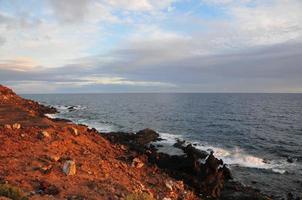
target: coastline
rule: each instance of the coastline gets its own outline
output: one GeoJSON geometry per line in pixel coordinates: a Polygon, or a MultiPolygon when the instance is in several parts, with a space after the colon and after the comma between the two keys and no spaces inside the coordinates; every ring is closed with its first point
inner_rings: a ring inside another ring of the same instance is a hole
{"type": "MultiPolygon", "coordinates": [[[[54,113],[55,109],[44,106],[30,100],[23,99],[7,88],[0,86],[1,118],[0,122],[1,144],[0,179],[2,185],[10,185],[20,188],[26,197],[30,199],[126,199],[130,196],[141,195],[146,195],[154,199],[206,199],[210,198],[233,199],[271,199],[252,188],[244,186],[237,182],[228,181],[223,173],[218,173],[220,163],[211,174],[187,171],[182,168],[176,169],[164,165],[161,161],[166,160],[169,164],[172,159],[180,161],[188,158],[170,156],[166,154],[158,153],[155,148],[146,145],[159,137],[148,138],[149,134],[143,134],[141,138],[137,138],[135,134],[127,133],[113,133],[104,135],[84,125],[78,125],[63,119],[53,119],[43,116],[47,113],[54,113]],[[67,161],[75,161],[76,173],[72,175],[63,174],[63,167],[67,161]],[[212,195],[213,186],[210,186],[214,181],[220,191],[212,195]],[[155,159],[150,163],[150,157],[155,159]]],[[[195,161],[200,158],[193,149],[187,155],[191,155],[189,168],[192,163],[196,165],[195,161]]],[[[188,146],[178,146],[183,150],[188,146]]]]}

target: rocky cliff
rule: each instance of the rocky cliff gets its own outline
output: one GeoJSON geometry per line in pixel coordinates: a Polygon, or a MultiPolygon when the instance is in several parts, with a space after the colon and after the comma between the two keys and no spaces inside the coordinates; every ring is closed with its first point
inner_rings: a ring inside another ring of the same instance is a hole
{"type": "Polygon", "coordinates": [[[159,139],[159,134],[149,129],[141,131],[136,134],[130,133],[118,133],[102,134],[83,125],[77,125],[63,120],[46,118],[43,114],[57,112],[54,108],[47,107],[33,101],[21,98],[8,88],[0,85],[0,199],[67,199],[71,200],[90,199],[158,199],[162,200],[177,199],[265,199],[269,199],[252,188],[245,187],[236,182],[230,181],[231,173],[223,163],[212,155],[208,155],[189,145],[184,147],[181,143],[175,145],[184,150],[185,156],[171,156],[158,152],[149,142],[159,139]],[[204,159],[204,164],[199,160],[204,159]]]}

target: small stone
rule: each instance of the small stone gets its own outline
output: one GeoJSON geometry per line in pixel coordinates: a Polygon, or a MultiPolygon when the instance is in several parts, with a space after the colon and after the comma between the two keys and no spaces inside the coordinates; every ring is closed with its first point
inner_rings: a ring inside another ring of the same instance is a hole
{"type": "Polygon", "coordinates": [[[12,126],[10,124],[6,124],[5,123],[4,128],[8,129],[12,129],[12,126]]]}
{"type": "Polygon", "coordinates": [[[49,155],[47,158],[51,161],[52,161],[56,162],[60,160],[60,156],[56,155],[49,155]]]}
{"type": "Polygon", "coordinates": [[[74,127],[70,127],[69,129],[72,134],[76,136],[80,135],[79,134],[78,131],[79,130],[74,127]]]}
{"type": "Polygon", "coordinates": [[[40,171],[45,174],[46,174],[50,173],[53,167],[52,165],[46,165],[48,166],[44,166],[40,168],[40,171]]]}
{"type": "Polygon", "coordinates": [[[142,168],[144,165],[144,163],[138,158],[134,158],[132,162],[132,167],[138,168],[142,168]]]}
{"type": "Polygon", "coordinates": [[[294,159],[290,157],[288,157],[287,160],[288,163],[293,163],[294,161],[294,159]]]}
{"type": "Polygon", "coordinates": [[[17,130],[21,128],[21,124],[17,123],[13,124],[12,127],[13,129],[17,129],[17,130]]]}
{"type": "Polygon", "coordinates": [[[166,180],[165,185],[171,192],[173,189],[173,182],[171,181],[167,181],[166,180]]]}
{"type": "Polygon", "coordinates": [[[39,140],[40,139],[49,138],[50,136],[50,134],[46,131],[41,131],[43,132],[39,132],[37,136],[39,140]]]}
{"type": "Polygon", "coordinates": [[[23,134],[19,135],[23,138],[25,137],[25,134],[23,134]]]}
{"type": "Polygon", "coordinates": [[[63,172],[67,175],[75,175],[76,173],[76,165],[74,161],[70,160],[69,160],[65,162],[63,166],[63,172]]]}

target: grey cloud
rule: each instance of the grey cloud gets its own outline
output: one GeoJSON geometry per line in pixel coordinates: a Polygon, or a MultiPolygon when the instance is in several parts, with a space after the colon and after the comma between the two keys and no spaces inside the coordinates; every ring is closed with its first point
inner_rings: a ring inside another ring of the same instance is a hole
{"type": "MultiPolygon", "coordinates": [[[[286,43],[278,45],[254,48],[237,53],[218,55],[182,57],[181,59],[169,59],[165,60],[165,55],[162,55],[161,62],[155,65],[147,63],[142,64],[133,68],[132,65],[138,65],[136,59],[142,57],[143,59],[154,56],[144,51],[136,51],[131,48],[113,52],[109,56],[116,59],[111,62],[105,62],[101,61],[107,56],[93,57],[85,58],[82,64],[80,59],[77,64],[61,67],[62,68],[34,70],[26,72],[19,72],[0,69],[0,79],[3,81],[46,81],[50,83],[62,82],[71,83],[88,81],[82,77],[101,76],[104,74],[110,76],[124,77],[128,80],[140,80],[154,82],[165,82],[173,84],[177,86],[172,88],[158,87],[150,87],[122,86],[113,86],[108,85],[107,87],[116,90],[136,91],[139,89],[145,91],[164,91],[181,92],[185,91],[200,92],[270,92],[284,92],[291,91],[302,92],[302,43],[286,43]],[[89,63],[89,67],[85,67],[85,62],[89,63]]],[[[84,87],[89,91],[98,88],[107,88],[97,84],[89,84],[84,87]]],[[[64,90],[69,92],[67,85],[64,90]]],[[[72,91],[77,90],[73,87],[72,91]]]]}
{"type": "Polygon", "coordinates": [[[49,0],[49,3],[53,9],[55,16],[62,22],[67,22],[65,23],[81,21],[85,18],[86,13],[87,15],[89,4],[93,1],[89,0],[64,0],[66,1],[58,0],[49,0]]]}
{"type": "Polygon", "coordinates": [[[0,47],[5,44],[6,41],[5,38],[1,37],[0,38],[0,47]]]}

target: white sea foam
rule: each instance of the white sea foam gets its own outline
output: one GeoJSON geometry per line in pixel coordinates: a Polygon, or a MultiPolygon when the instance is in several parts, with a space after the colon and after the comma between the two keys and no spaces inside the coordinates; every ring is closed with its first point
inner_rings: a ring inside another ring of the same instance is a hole
{"type": "MultiPolygon", "coordinates": [[[[233,166],[238,166],[250,168],[268,169],[276,173],[280,173],[281,174],[285,173],[290,164],[285,161],[268,161],[264,159],[247,153],[241,149],[237,147],[231,149],[227,149],[215,146],[210,145],[205,143],[201,143],[198,141],[190,141],[188,142],[193,143],[197,149],[209,152],[213,151],[215,156],[216,157],[223,160],[227,164],[233,166]]],[[[179,155],[183,154],[183,151],[172,146],[178,139],[188,141],[186,137],[185,139],[182,135],[175,135],[167,133],[160,132],[160,137],[165,140],[154,143],[160,145],[159,150],[160,152],[164,152],[173,155],[179,155]]],[[[77,123],[84,124],[91,128],[95,128],[101,132],[111,132],[116,131],[114,125],[104,123],[96,122],[90,120],[88,121],[81,119],[70,119],[77,123]]],[[[57,108],[59,112],[63,114],[69,111],[70,106],[56,105],[53,107],[57,108]]],[[[56,118],[61,115],[55,114],[46,114],[44,115],[50,118],[56,118]]],[[[73,109],[84,109],[84,107],[78,106],[74,106],[73,109]]]]}
{"type": "MultiPolygon", "coordinates": [[[[216,157],[223,160],[227,164],[231,166],[237,166],[249,168],[254,168],[272,170],[273,172],[282,174],[286,172],[286,169],[290,167],[291,164],[284,161],[269,161],[264,159],[247,153],[243,150],[237,147],[230,149],[225,149],[220,147],[216,147],[208,144],[194,141],[188,141],[194,144],[196,148],[205,151],[209,152],[213,151],[215,156],[216,157]]],[[[167,145],[172,145],[179,139],[183,140],[184,138],[180,135],[174,135],[167,133],[160,133],[161,138],[165,140],[159,142],[160,144],[167,145]]],[[[175,149],[177,148],[172,149],[173,147],[167,148],[169,147],[163,147],[158,150],[171,154],[175,154],[175,149]]]]}
{"type": "Polygon", "coordinates": [[[176,141],[176,139],[182,139],[182,136],[180,135],[174,135],[167,133],[159,132],[161,133],[159,133],[162,140],[154,143],[154,144],[158,144],[162,146],[157,148],[159,152],[168,153],[171,155],[182,155],[185,153],[180,149],[173,147],[173,145],[176,141]]]}
{"type": "Polygon", "coordinates": [[[53,119],[57,118],[57,115],[55,114],[45,114],[46,117],[53,119]]]}
{"type": "Polygon", "coordinates": [[[77,105],[54,105],[53,107],[57,109],[60,113],[64,113],[68,112],[72,110],[81,110],[86,108],[85,106],[77,105]]]}

